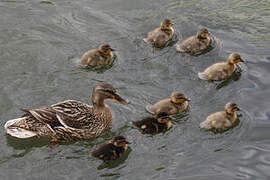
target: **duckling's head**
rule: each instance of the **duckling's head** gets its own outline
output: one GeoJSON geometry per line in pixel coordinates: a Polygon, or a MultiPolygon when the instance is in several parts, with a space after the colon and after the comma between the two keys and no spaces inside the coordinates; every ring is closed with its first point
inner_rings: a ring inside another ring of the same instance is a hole
{"type": "Polygon", "coordinates": [[[207,39],[209,35],[209,33],[207,29],[205,28],[200,29],[197,33],[197,35],[196,35],[198,39],[207,39]]]}
{"type": "Polygon", "coordinates": [[[158,122],[161,123],[168,123],[171,119],[167,113],[165,112],[159,112],[156,116],[158,122]]]}
{"type": "Polygon", "coordinates": [[[116,136],[113,140],[112,142],[114,146],[119,147],[126,147],[128,143],[129,144],[131,144],[127,141],[126,140],[123,136],[116,136]]]}
{"type": "Polygon", "coordinates": [[[232,114],[240,110],[237,104],[233,102],[228,102],[225,106],[225,110],[228,114],[232,114]]]}
{"type": "Polygon", "coordinates": [[[240,62],[244,62],[240,55],[241,54],[235,53],[231,53],[233,54],[230,54],[228,58],[228,62],[231,64],[235,64],[240,62]]]}
{"type": "Polygon", "coordinates": [[[101,44],[98,48],[99,52],[103,53],[101,54],[106,54],[106,55],[111,53],[111,52],[115,50],[109,45],[107,44],[101,44]]]}
{"type": "Polygon", "coordinates": [[[95,85],[92,96],[93,103],[94,105],[96,104],[103,103],[101,102],[105,99],[112,99],[122,104],[127,104],[131,103],[129,101],[124,99],[118,94],[116,90],[111,84],[105,82],[101,82],[103,83],[99,83],[96,87],[95,85]]]}
{"type": "Polygon", "coordinates": [[[164,19],[160,24],[161,29],[164,30],[170,30],[171,29],[173,24],[171,20],[167,19],[164,19]]]}
{"type": "Polygon", "coordinates": [[[173,93],[172,91],[171,97],[170,97],[172,102],[176,104],[180,104],[186,102],[184,101],[188,101],[190,100],[186,98],[183,93],[182,93],[178,91],[174,91],[173,93]]]}

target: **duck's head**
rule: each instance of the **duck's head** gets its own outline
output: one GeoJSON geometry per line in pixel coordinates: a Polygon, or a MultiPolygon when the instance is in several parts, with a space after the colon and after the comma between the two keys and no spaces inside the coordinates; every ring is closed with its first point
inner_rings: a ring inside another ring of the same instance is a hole
{"type": "Polygon", "coordinates": [[[198,39],[207,39],[209,37],[209,33],[207,29],[205,28],[201,28],[197,33],[197,35],[196,35],[198,39]]]}
{"type": "Polygon", "coordinates": [[[101,44],[98,48],[99,52],[103,53],[101,54],[107,54],[105,55],[112,53],[110,52],[115,51],[110,45],[106,44],[101,44]]]}
{"type": "Polygon", "coordinates": [[[233,102],[228,102],[225,106],[225,110],[228,114],[232,114],[240,110],[237,104],[233,102]]]}
{"type": "Polygon", "coordinates": [[[161,123],[168,123],[171,119],[167,113],[165,112],[159,112],[156,116],[158,122],[161,123]]]}
{"type": "Polygon", "coordinates": [[[128,104],[131,102],[128,100],[126,100],[121,97],[117,92],[115,88],[110,84],[105,82],[103,82],[94,87],[92,96],[93,104],[96,105],[103,105],[104,101],[104,99],[112,99],[122,104],[128,104]]]}
{"type": "Polygon", "coordinates": [[[172,91],[171,97],[170,97],[172,102],[176,104],[180,104],[186,102],[184,101],[188,101],[190,100],[186,98],[183,93],[182,93],[178,91],[174,91],[173,93],[172,91]]]}
{"type": "Polygon", "coordinates": [[[171,20],[167,19],[164,19],[160,24],[161,29],[164,30],[170,30],[171,29],[173,24],[171,20]]]}
{"type": "Polygon", "coordinates": [[[112,142],[114,146],[119,147],[123,147],[124,148],[128,145],[126,144],[131,144],[122,136],[116,136],[113,140],[112,142]]]}
{"type": "Polygon", "coordinates": [[[241,58],[240,54],[236,53],[231,53],[233,54],[230,54],[227,61],[231,64],[235,64],[240,62],[244,62],[245,61],[241,58]]]}

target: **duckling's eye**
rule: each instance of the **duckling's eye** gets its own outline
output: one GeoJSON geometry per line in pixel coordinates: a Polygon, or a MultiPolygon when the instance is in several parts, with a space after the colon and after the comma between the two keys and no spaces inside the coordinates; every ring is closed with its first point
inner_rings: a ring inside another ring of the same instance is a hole
{"type": "Polygon", "coordinates": [[[112,90],[107,89],[103,90],[103,91],[107,93],[114,94],[114,92],[112,90]]]}

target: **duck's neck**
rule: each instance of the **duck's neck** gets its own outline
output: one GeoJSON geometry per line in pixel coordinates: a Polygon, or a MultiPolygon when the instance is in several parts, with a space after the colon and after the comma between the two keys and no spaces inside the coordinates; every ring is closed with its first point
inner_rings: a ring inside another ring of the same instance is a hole
{"type": "Polygon", "coordinates": [[[169,35],[173,32],[173,28],[165,28],[161,27],[161,30],[165,33],[169,35]]]}
{"type": "Polygon", "coordinates": [[[178,103],[176,103],[171,100],[170,101],[171,103],[177,106],[179,106],[183,105],[186,101],[178,103]]]}
{"type": "Polygon", "coordinates": [[[236,119],[236,112],[230,112],[226,111],[227,116],[229,120],[233,123],[236,119]]]}
{"type": "Polygon", "coordinates": [[[105,105],[104,98],[99,96],[100,95],[93,95],[92,98],[92,102],[94,107],[100,108],[101,107],[105,107],[105,105]]]}

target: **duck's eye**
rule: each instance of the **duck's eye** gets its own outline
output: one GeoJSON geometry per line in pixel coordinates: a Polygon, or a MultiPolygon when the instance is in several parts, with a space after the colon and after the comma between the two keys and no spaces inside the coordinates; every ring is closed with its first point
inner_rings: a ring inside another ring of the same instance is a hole
{"type": "Polygon", "coordinates": [[[114,94],[114,92],[112,90],[107,89],[103,90],[103,91],[107,93],[114,94]]]}

